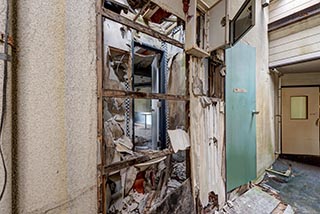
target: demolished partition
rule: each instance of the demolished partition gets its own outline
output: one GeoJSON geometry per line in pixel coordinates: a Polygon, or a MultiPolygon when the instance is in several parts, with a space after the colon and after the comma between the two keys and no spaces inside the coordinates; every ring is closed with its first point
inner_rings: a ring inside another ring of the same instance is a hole
{"type": "MultiPolygon", "coordinates": [[[[170,197],[175,197],[173,190],[177,190],[189,196],[188,207],[193,204],[190,182],[187,171],[189,156],[186,151],[173,151],[169,135],[167,133],[168,129],[181,130],[182,135],[186,136],[184,150],[189,149],[188,120],[188,97],[185,55],[181,45],[177,47],[169,43],[182,44],[178,41],[183,39],[183,30],[176,22],[173,27],[165,22],[157,25],[166,30],[170,36],[157,36],[151,28],[145,26],[140,21],[134,22],[115,12],[109,4],[109,9],[101,8],[103,44],[102,48],[103,52],[101,91],[102,101],[101,105],[102,109],[101,113],[103,132],[101,145],[100,172],[98,180],[99,190],[99,205],[101,213],[135,213],[156,212],[158,206],[166,206],[169,211],[176,207],[166,205],[170,197]],[[143,26],[137,30],[136,26],[143,26]],[[146,28],[147,34],[143,33],[146,28]]],[[[126,17],[133,16],[129,12],[126,17]]],[[[172,20],[177,20],[169,16],[172,20]]]]}
{"type": "MultiPolygon", "coordinates": [[[[185,21],[163,9],[152,1],[129,1],[127,6],[119,4],[120,0],[106,1],[109,7],[97,8],[101,19],[101,52],[97,59],[101,68],[101,89],[98,88],[99,118],[99,129],[103,135],[99,139],[100,147],[98,187],[100,213],[156,213],[160,211],[167,213],[179,213],[176,207],[184,207],[187,212],[196,213],[218,210],[225,202],[225,150],[224,127],[224,78],[225,74],[224,49],[219,49],[205,55],[207,59],[186,54],[184,49],[185,35],[185,21]]],[[[170,1],[161,0],[161,4],[170,1]]]]}

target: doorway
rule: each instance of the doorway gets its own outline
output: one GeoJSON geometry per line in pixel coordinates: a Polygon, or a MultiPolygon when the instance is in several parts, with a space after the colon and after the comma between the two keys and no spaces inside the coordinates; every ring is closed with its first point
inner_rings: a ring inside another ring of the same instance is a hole
{"type": "Polygon", "coordinates": [[[282,88],[282,154],[309,155],[318,156],[320,155],[319,146],[319,131],[320,133],[319,125],[320,121],[319,120],[320,115],[319,112],[319,87],[292,87],[288,88],[282,88]]]}
{"type": "MultiPolygon", "coordinates": [[[[133,140],[136,150],[149,150],[147,149],[157,150],[164,147],[166,138],[165,139],[166,122],[165,101],[156,99],[134,99],[132,111],[133,119],[133,140]]],[[[160,50],[154,48],[145,44],[133,42],[133,68],[132,91],[154,94],[165,93],[164,82],[165,84],[164,65],[164,53],[160,50]]]]}

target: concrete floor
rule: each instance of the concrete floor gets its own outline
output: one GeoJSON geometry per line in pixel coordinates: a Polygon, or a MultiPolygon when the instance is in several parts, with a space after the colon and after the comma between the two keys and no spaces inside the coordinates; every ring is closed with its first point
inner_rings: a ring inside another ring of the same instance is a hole
{"type": "Polygon", "coordinates": [[[320,213],[320,167],[304,164],[288,160],[283,159],[279,159],[273,164],[273,169],[281,171],[286,171],[290,163],[292,166],[292,176],[282,182],[269,178],[268,177],[267,184],[280,192],[280,196],[282,201],[291,205],[297,214],[298,213],[313,214],[320,213]]]}

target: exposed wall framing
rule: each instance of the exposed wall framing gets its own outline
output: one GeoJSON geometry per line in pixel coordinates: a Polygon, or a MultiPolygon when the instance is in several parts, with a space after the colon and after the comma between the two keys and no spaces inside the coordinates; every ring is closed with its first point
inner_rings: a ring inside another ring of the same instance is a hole
{"type": "MultiPolygon", "coordinates": [[[[182,43],[164,34],[157,32],[149,27],[132,20],[103,7],[104,0],[98,0],[96,9],[97,15],[97,70],[98,86],[97,90],[98,110],[98,128],[97,139],[99,148],[98,169],[98,212],[106,214],[108,209],[107,200],[108,202],[106,185],[109,175],[116,171],[125,169],[133,166],[137,164],[164,157],[169,157],[165,163],[170,164],[170,158],[173,153],[172,148],[147,153],[120,161],[112,163],[110,156],[109,151],[113,149],[108,139],[105,139],[104,112],[105,99],[119,99],[123,100],[146,99],[151,99],[184,103],[188,113],[189,103],[188,89],[184,95],[173,94],[131,91],[127,90],[133,87],[130,84],[126,85],[127,89],[112,86],[113,87],[106,87],[106,80],[105,75],[109,76],[109,71],[105,61],[104,38],[104,20],[106,19],[114,21],[137,31],[158,39],[162,41],[180,48],[185,47],[182,43]]],[[[186,163],[187,167],[186,173],[188,177],[190,174],[189,152],[187,149],[186,154],[186,163]]],[[[132,62],[130,61],[132,57],[132,53],[128,52],[128,72],[132,71],[132,62]]],[[[186,124],[189,125],[188,119],[188,114],[186,114],[186,124]]],[[[167,171],[164,180],[168,180],[168,173],[167,171]]],[[[186,83],[189,82],[187,76],[186,83]]],[[[122,54],[127,55],[124,51],[122,54]]],[[[111,50],[115,52],[119,50],[111,50]]]]}

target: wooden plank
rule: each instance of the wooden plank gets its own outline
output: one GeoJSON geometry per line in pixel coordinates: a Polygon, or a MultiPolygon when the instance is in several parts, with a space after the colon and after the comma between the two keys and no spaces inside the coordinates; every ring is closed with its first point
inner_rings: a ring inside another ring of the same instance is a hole
{"type": "Polygon", "coordinates": [[[114,163],[109,165],[104,168],[104,173],[107,174],[113,171],[116,171],[122,169],[141,163],[158,158],[170,155],[174,152],[173,151],[168,149],[165,149],[165,150],[153,152],[154,153],[147,154],[137,157],[130,158],[130,159],[114,163]]]}
{"type": "Polygon", "coordinates": [[[179,95],[163,94],[155,93],[135,92],[131,91],[113,90],[104,90],[103,92],[103,96],[106,97],[128,98],[143,99],[156,99],[165,100],[184,101],[189,101],[189,97],[187,96],[179,95]]]}
{"type": "Polygon", "coordinates": [[[113,21],[120,23],[136,30],[149,35],[158,39],[176,46],[180,48],[184,48],[184,44],[183,44],[176,40],[171,38],[152,29],[148,27],[141,24],[135,22],[112,11],[107,9],[101,8],[99,12],[102,16],[113,21]]]}
{"type": "MultiPolygon", "coordinates": [[[[103,128],[104,130],[103,123],[103,99],[102,95],[103,87],[103,77],[104,63],[103,32],[103,19],[102,15],[98,13],[96,17],[96,51],[97,57],[96,55],[97,85],[97,112],[98,116],[97,127],[97,140],[100,146],[100,162],[98,166],[100,177],[98,177],[98,184],[97,188],[98,198],[98,205],[99,211],[105,214],[107,213],[106,196],[106,185],[105,187],[106,180],[106,176],[102,173],[105,165],[105,150],[103,136],[103,128]]],[[[96,3],[96,13],[102,8],[103,2],[102,0],[98,0],[96,3]]]]}

